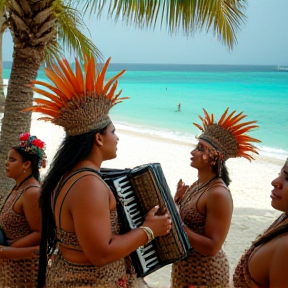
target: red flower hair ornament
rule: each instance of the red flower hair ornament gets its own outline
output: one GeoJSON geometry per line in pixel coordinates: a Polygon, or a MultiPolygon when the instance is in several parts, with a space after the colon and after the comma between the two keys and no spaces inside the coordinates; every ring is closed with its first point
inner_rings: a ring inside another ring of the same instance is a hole
{"type": "Polygon", "coordinates": [[[21,134],[19,138],[20,142],[19,146],[16,147],[20,148],[24,151],[29,154],[37,155],[39,159],[38,164],[38,168],[42,168],[41,167],[45,168],[46,166],[46,159],[47,157],[44,150],[45,150],[45,143],[41,140],[35,136],[31,136],[30,133],[26,132],[21,134]]]}

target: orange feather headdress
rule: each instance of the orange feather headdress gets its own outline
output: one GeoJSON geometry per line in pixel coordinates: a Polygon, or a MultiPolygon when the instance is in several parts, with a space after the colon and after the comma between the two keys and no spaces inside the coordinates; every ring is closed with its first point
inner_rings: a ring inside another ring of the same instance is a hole
{"type": "Polygon", "coordinates": [[[35,97],[34,102],[38,104],[23,111],[30,111],[39,112],[47,115],[50,117],[42,117],[38,120],[50,121],[55,124],[64,127],[67,135],[70,136],[82,134],[97,129],[101,129],[107,126],[111,121],[108,115],[110,108],[117,103],[121,102],[129,97],[118,98],[123,90],[116,94],[115,93],[118,83],[118,78],[126,71],[123,70],[111,79],[104,85],[105,74],[111,58],[108,59],[99,73],[97,73],[95,61],[94,57],[85,57],[83,73],[79,61],[75,58],[75,74],[66,59],[58,60],[58,65],[54,65],[52,69],[44,68],[48,78],[53,82],[54,86],[41,81],[32,81],[32,89],[36,92],[44,96],[50,100],[46,100],[35,97]],[[34,86],[34,84],[44,86],[49,91],[40,89],[34,86]]]}
{"type": "Polygon", "coordinates": [[[207,142],[217,151],[221,154],[224,161],[230,158],[240,157],[244,157],[250,161],[254,159],[248,152],[250,152],[258,154],[257,149],[258,148],[251,144],[251,142],[255,142],[258,143],[262,141],[251,137],[246,134],[244,134],[254,128],[258,128],[259,126],[254,124],[258,121],[252,121],[240,123],[241,120],[247,116],[241,112],[236,115],[235,116],[236,110],[229,114],[228,113],[229,108],[227,108],[221,117],[218,123],[214,123],[214,114],[209,115],[204,108],[204,119],[200,115],[199,117],[203,125],[203,127],[196,123],[192,123],[197,127],[203,132],[198,138],[207,142]]]}

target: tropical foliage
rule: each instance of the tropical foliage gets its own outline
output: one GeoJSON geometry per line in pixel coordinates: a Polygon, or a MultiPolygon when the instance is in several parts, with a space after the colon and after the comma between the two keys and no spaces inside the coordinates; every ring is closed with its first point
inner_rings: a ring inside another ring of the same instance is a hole
{"type": "Polygon", "coordinates": [[[237,41],[236,33],[240,30],[241,26],[245,23],[246,17],[244,13],[246,6],[246,0],[154,0],[105,0],[91,1],[75,0],[72,2],[76,2],[83,8],[86,13],[100,17],[104,14],[108,13],[108,17],[112,17],[115,21],[122,20],[128,25],[135,25],[141,28],[146,27],[152,27],[154,30],[158,22],[161,27],[165,25],[171,34],[175,34],[183,31],[187,36],[191,36],[197,31],[211,31],[226,45],[231,49],[237,41]]]}

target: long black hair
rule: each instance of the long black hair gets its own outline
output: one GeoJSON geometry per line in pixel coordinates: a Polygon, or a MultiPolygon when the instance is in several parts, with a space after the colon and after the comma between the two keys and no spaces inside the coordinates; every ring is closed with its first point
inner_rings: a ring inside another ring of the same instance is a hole
{"type": "Polygon", "coordinates": [[[24,162],[29,161],[31,162],[32,174],[34,178],[38,181],[40,180],[39,164],[40,158],[37,154],[32,154],[27,152],[23,150],[23,148],[19,146],[14,146],[16,147],[11,147],[18,153],[19,153],[22,158],[24,162]]]}
{"type": "Polygon", "coordinates": [[[55,231],[56,227],[52,209],[51,197],[56,187],[62,176],[74,167],[79,162],[87,157],[91,151],[95,141],[95,134],[99,133],[103,135],[108,125],[104,128],[95,130],[82,134],[74,136],[66,136],[61,144],[59,149],[55,155],[45,179],[43,181],[40,199],[40,205],[42,212],[42,231],[40,247],[40,253],[38,277],[38,288],[43,288],[45,284],[47,260],[47,253],[49,254],[53,253],[55,246],[55,231]]]}
{"type": "Polygon", "coordinates": [[[223,180],[227,187],[230,185],[231,181],[230,176],[229,178],[229,173],[227,168],[225,162],[219,164],[219,161],[216,161],[216,163],[213,167],[213,172],[217,173],[215,174],[217,175],[223,180]],[[221,165],[221,175],[219,175],[219,165],[221,165]]]}

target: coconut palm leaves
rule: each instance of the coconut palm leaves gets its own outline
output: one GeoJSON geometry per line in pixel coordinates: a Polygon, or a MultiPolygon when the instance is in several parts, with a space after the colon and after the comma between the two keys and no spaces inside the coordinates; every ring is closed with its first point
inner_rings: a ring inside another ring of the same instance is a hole
{"type": "Polygon", "coordinates": [[[57,30],[57,39],[58,47],[60,46],[63,51],[67,51],[71,53],[75,53],[81,60],[83,55],[91,54],[95,55],[98,59],[102,60],[102,54],[90,39],[81,32],[87,30],[90,33],[88,28],[84,22],[82,18],[82,13],[74,8],[62,4],[64,0],[57,0],[53,2],[53,11],[57,16],[58,29],[57,30]]]}
{"type": "Polygon", "coordinates": [[[155,27],[158,22],[162,27],[165,23],[170,33],[177,33],[181,28],[187,36],[192,35],[197,31],[206,30],[206,32],[211,31],[230,48],[237,42],[236,33],[244,22],[246,17],[244,14],[246,3],[242,0],[196,0],[192,1],[174,0],[132,0],[128,1],[124,0],[106,0],[92,1],[72,0],[75,2],[81,3],[90,14],[95,13],[100,16],[107,11],[106,6],[108,6],[108,15],[116,20],[121,19],[128,24],[133,23],[140,27],[155,27]]]}

